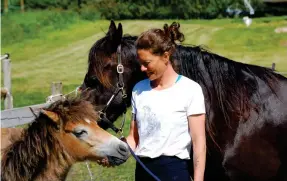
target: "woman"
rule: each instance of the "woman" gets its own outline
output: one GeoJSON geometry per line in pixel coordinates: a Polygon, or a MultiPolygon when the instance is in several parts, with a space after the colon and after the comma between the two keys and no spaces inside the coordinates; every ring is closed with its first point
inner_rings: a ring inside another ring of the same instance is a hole
{"type": "MultiPolygon", "coordinates": [[[[172,54],[175,50],[177,40],[182,42],[185,36],[179,31],[180,23],[172,23],[169,27],[166,23],[163,29],[151,29],[141,34],[136,41],[138,60],[141,65],[141,70],[147,74],[148,79],[141,81],[135,85],[132,94],[132,114],[133,116],[130,127],[130,132],[127,138],[127,142],[141,160],[160,180],[165,181],[172,180],[185,181],[190,180],[188,161],[190,157],[191,148],[193,151],[194,181],[204,181],[204,176],[206,153],[205,120],[205,112],[204,97],[200,85],[186,77],[176,73],[172,66],[172,54]]],[[[137,162],[135,176],[135,181],[145,181],[154,180],[137,162]]]]}

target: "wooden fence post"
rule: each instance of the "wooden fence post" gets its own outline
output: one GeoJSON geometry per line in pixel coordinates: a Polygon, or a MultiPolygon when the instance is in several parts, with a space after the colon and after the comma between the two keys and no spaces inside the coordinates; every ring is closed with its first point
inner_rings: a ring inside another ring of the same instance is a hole
{"type": "Polygon", "coordinates": [[[24,0],[20,0],[21,12],[24,12],[24,8],[25,10],[24,5],[24,0]]]}
{"type": "Polygon", "coordinates": [[[51,95],[55,95],[62,94],[62,82],[52,82],[51,89],[51,95]]]}
{"type": "Polygon", "coordinates": [[[8,0],[4,0],[4,13],[8,13],[9,8],[8,5],[8,0]]]}
{"type": "Polygon", "coordinates": [[[46,98],[46,102],[49,103],[56,101],[60,99],[62,99],[63,96],[62,91],[62,82],[52,82],[51,87],[51,95],[46,98]]]}
{"type": "Polygon", "coordinates": [[[2,66],[3,76],[4,82],[4,86],[3,86],[7,91],[7,93],[4,102],[4,108],[7,109],[12,109],[13,107],[13,99],[11,89],[11,61],[9,57],[9,54],[5,54],[2,58],[1,56],[2,66]]]}

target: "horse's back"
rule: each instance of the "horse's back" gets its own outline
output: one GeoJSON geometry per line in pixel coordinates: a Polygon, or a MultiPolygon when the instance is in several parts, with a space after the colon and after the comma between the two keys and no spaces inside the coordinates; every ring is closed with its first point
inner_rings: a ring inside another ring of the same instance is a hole
{"type": "Polygon", "coordinates": [[[269,85],[274,89],[269,89],[269,91],[264,91],[264,93],[259,93],[262,94],[261,99],[264,103],[262,108],[261,108],[264,112],[264,114],[265,120],[272,124],[272,125],[280,127],[287,124],[287,78],[283,77],[284,76],[279,76],[277,80],[275,80],[273,84],[269,85]]]}

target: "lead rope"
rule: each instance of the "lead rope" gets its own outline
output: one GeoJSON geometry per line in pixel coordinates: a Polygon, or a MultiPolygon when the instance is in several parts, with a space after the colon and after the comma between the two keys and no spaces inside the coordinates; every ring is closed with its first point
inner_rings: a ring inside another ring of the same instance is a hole
{"type": "Polygon", "coordinates": [[[128,146],[128,147],[130,151],[130,152],[135,159],[144,169],[149,175],[150,173],[150,177],[151,176],[157,181],[161,181],[158,177],[151,172],[142,162],[135,154],[133,150],[131,149],[129,145],[128,146]]]}
{"type": "MultiPolygon", "coordinates": [[[[157,181],[162,181],[148,169],[136,155],[129,145],[127,143],[130,152],[131,154],[139,164],[143,167],[145,171],[149,174],[157,181]]],[[[123,140],[126,138],[123,135],[123,128],[126,118],[126,110],[123,114],[123,120],[121,126],[119,130],[121,130],[118,132],[120,136],[120,138],[118,139],[123,140]]]]}
{"type": "MultiPolygon", "coordinates": [[[[127,144],[128,147],[131,154],[135,159],[142,167],[145,171],[157,181],[161,181],[158,177],[149,170],[136,155],[129,145],[127,144]]],[[[120,140],[124,140],[125,138],[121,132],[120,139],[120,140]]]]}

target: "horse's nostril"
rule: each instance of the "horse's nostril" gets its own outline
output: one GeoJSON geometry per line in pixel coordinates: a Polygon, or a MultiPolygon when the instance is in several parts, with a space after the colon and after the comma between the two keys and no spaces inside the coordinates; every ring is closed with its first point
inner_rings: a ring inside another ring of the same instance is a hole
{"type": "Polygon", "coordinates": [[[123,154],[127,153],[128,151],[127,147],[121,144],[120,146],[119,144],[119,152],[123,154]]]}

